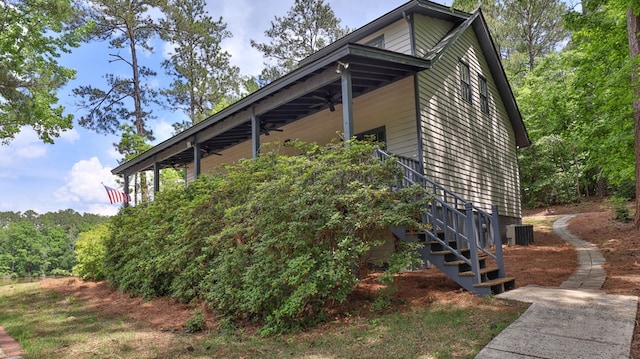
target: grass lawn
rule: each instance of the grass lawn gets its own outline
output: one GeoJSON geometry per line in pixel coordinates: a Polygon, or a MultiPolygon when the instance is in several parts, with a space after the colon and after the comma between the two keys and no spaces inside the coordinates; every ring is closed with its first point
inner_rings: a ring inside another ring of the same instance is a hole
{"type": "MultiPolygon", "coordinates": [[[[447,294],[448,298],[439,297],[429,305],[396,307],[384,313],[362,315],[357,311],[305,332],[264,338],[242,329],[213,329],[193,335],[174,330],[161,330],[127,316],[110,314],[85,299],[44,289],[37,283],[0,285],[0,323],[22,346],[27,353],[24,358],[280,358],[473,358],[479,350],[526,309],[527,304],[501,301],[493,298],[480,298],[458,291],[447,294]]],[[[142,302],[139,310],[145,310],[142,302]]]]}

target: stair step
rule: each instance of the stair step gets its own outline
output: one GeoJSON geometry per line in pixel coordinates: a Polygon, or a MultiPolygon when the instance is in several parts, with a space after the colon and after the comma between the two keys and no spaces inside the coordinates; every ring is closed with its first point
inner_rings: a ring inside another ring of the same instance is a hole
{"type": "MultiPolygon", "coordinates": [[[[444,262],[444,265],[451,266],[463,264],[465,264],[467,263],[463,260],[457,260],[455,261],[450,261],[444,262]]],[[[478,255],[478,260],[480,261],[485,260],[488,258],[486,254],[483,253],[478,255]]]]}
{"type": "Polygon", "coordinates": [[[466,264],[466,262],[462,260],[458,260],[456,261],[444,262],[444,265],[449,266],[454,266],[462,264],[466,264]]]}
{"type": "Polygon", "coordinates": [[[505,278],[500,278],[488,281],[478,284],[474,284],[474,287],[481,288],[494,286],[499,285],[513,281],[515,281],[516,277],[503,277],[505,278]]]}
{"type": "MultiPolygon", "coordinates": [[[[453,251],[449,250],[443,250],[439,251],[431,251],[430,253],[433,255],[440,255],[453,254],[453,251]]],[[[462,249],[458,251],[461,253],[465,252],[465,253],[470,251],[470,249],[462,249]]]]}
{"type": "MultiPolygon", "coordinates": [[[[499,270],[499,268],[497,267],[486,267],[480,269],[480,275],[495,271],[499,270]]],[[[471,271],[466,271],[465,272],[461,272],[460,271],[459,276],[472,276],[475,274],[471,271]]]]}
{"type": "MultiPolygon", "coordinates": [[[[435,244],[440,244],[440,242],[432,240],[429,240],[424,243],[428,245],[435,244]]],[[[448,244],[453,244],[458,243],[454,240],[449,240],[447,241],[443,241],[448,244]]]]}

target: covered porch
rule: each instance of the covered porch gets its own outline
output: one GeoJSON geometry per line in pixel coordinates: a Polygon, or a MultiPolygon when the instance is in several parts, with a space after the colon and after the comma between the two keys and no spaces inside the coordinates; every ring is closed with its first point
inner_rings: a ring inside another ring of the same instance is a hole
{"type": "MultiPolygon", "coordinates": [[[[341,117],[341,124],[333,132],[343,132],[345,138],[352,138],[356,133],[354,129],[354,100],[405,79],[406,86],[397,87],[403,91],[416,91],[411,76],[420,71],[430,67],[430,61],[412,56],[367,46],[349,43],[335,50],[326,56],[309,63],[253,93],[200,123],[169,139],[114,169],[113,173],[124,177],[126,192],[129,187],[129,177],[137,172],[154,171],[154,193],[160,190],[159,171],[164,168],[184,168],[188,166],[193,179],[202,172],[203,159],[213,155],[230,164],[234,159],[223,160],[225,150],[244,143],[248,150],[244,157],[257,157],[261,148],[261,137],[281,131],[288,126],[322,112],[329,113],[331,117],[341,117]]],[[[417,113],[414,99],[412,119],[415,126],[417,113]]],[[[415,92],[399,96],[415,98],[415,92]]],[[[419,136],[416,125],[413,136],[419,136]]],[[[421,141],[415,140],[418,147],[421,141]]],[[[366,108],[366,103],[359,107],[366,108]]],[[[416,154],[421,153],[416,147],[416,154]]]]}

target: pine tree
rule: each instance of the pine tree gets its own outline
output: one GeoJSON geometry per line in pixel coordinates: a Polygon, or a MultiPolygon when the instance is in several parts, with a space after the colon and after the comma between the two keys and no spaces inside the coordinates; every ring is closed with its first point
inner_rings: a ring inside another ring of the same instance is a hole
{"type": "Polygon", "coordinates": [[[346,27],[341,27],[340,21],[335,15],[329,4],[325,4],[324,0],[295,0],[294,4],[283,18],[276,16],[271,23],[271,28],[265,31],[265,35],[270,39],[270,43],[260,43],[251,39],[251,46],[261,51],[266,58],[275,60],[275,64],[265,63],[266,67],[260,76],[259,83],[264,84],[280,77],[298,67],[298,62],[334,41],[347,34],[350,30],[346,27]]]}
{"type": "Polygon", "coordinates": [[[204,0],[171,0],[164,10],[166,19],[161,22],[162,38],[173,46],[169,58],[163,62],[163,66],[166,71],[173,79],[169,89],[163,91],[168,103],[173,110],[182,110],[188,115],[190,122],[181,126],[182,128],[199,122],[212,114],[221,105],[227,104],[238,98],[240,77],[239,68],[234,66],[230,65],[230,54],[221,48],[221,42],[232,36],[222,19],[215,20],[206,13],[204,0]]]}

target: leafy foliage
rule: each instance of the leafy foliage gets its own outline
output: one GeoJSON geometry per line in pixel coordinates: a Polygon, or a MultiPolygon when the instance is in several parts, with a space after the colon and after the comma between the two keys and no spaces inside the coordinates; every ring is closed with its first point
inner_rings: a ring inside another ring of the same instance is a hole
{"type": "Polygon", "coordinates": [[[205,8],[206,2],[202,0],[171,0],[163,10],[167,18],[161,22],[161,37],[173,45],[173,49],[167,60],[163,61],[163,66],[168,74],[173,78],[170,88],[162,92],[166,97],[171,108],[183,110],[189,117],[188,126],[200,122],[213,113],[214,109],[221,104],[227,105],[239,91],[239,68],[230,64],[230,54],[221,48],[221,42],[232,36],[222,19],[215,20],[207,14],[205,8]]]}
{"type": "MultiPolygon", "coordinates": [[[[109,63],[119,63],[125,66],[124,75],[109,73],[104,76],[107,84],[106,90],[92,85],[83,85],[73,89],[74,95],[79,98],[78,105],[87,111],[79,120],[80,125],[100,133],[115,133],[128,123],[134,126],[136,135],[147,140],[154,140],[153,134],[146,122],[154,117],[150,108],[151,103],[156,101],[157,93],[150,80],[156,76],[156,72],[139,62],[139,52],[153,52],[152,40],[157,36],[158,24],[151,14],[153,10],[159,9],[166,2],[163,0],[93,0],[85,2],[89,20],[96,24],[92,35],[95,40],[108,41],[109,47],[116,52],[110,54],[109,63]]],[[[139,177],[141,199],[144,204],[149,200],[145,173],[141,173],[139,177]]]]}
{"type": "Polygon", "coordinates": [[[329,4],[326,4],[324,0],[296,0],[284,17],[275,16],[271,24],[271,28],[265,31],[265,35],[270,39],[270,43],[260,43],[251,39],[251,46],[259,50],[265,57],[276,61],[275,65],[267,64],[260,77],[259,82],[265,84],[282,76],[298,67],[298,62],[308,56],[350,32],[348,28],[340,26],[340,21],[335,15],[329,4]]]}
{"type": "MultiPolygon", "coordinates": [[[[149,206],[123,209],[110,224],[111,237],[107,238],[105,260],[108,280],[120,288],[145,296],[168,294],[186,301],[200,297],[225,317],[263,322],[263,335],[293,330],[321,321],[327,304],[344,301],[358,280],[358,268],[365,265],[367,252],[386,239],[378,234],[390,226],[401,225],[416,227],[420,205],[426,200],[418,186],[396,191],[389,190],[398,180],[399,172],[393,161],[381,162],[370,155],[376,150],[373,144],[354,141],[346,149],[342,143],[325,146],[295,142],[300,155],[289,157],[272,152],[227,168],[225,175],[201,177],[184,190],[162,192],[149,206]]],[[[409,262],[415,258],[415,252],[408,248],[395,255],[409,262]]]]}
{"type": "Polygon", "coordinates": [[[104,243],[104,238],[108,236],[108,229],[106,224],[101,224],[88,231],[81,233],[75,243],[75,248],[76,264],[73,268],[73,273],[85,280],[101,280],[105,278],[104,257],[105,250],[104,243]]]}
{"type": "Polygon", "coordinates": [[[0,142],[7,143],[21,130],[22,126],[31,126],[43,142],[50,143],[62,132],[72,127],[72,116],[63,114],[64,108],[58,105],[57,90],[75,77],[75,70],[58,65],[57,58],[64,52],[69,52],[71,48],[79,46],[80,41],[87,31],[88,26],[74,26],[77,13],[69,0],[34,1],[30,0],[5,0],[0,3],[0,142]]]}
{"type": "Polygon", "coordinates": [[[190,333],[200,332],[206,328],[206,321],[202,311],[199,309],[194,312],[194,314],[185,321],[184,325],[185,329],[185,332],[190,333]]]}
{"type": "Polygon", "coordinates": [[[76,239],[80,233],[89,229],[95,224],[106,221],[104,217],[88,214],[82,215],[72,210],[66,210],[39,215],[31,210],[24,213],[14,212],[0,212],[0,276],[19,277],[41,275],[69,275],[75,263],[74,251],[76,239]]]}
{"type": "Polygon", "coordinates": [[[512,84],[517,84],[524,75],[535,68],[539,60],[563,46],[569,36],[569,32],[564,25],[564,17],[569,10],[565,2],[558,0],[485,0],[479,2],[475,0],[456,0],[452,3],[454,8],[472,11],[481,5],[483,13],[491,30],[493,39],[503,59],[503,64],[512,84]]]}

